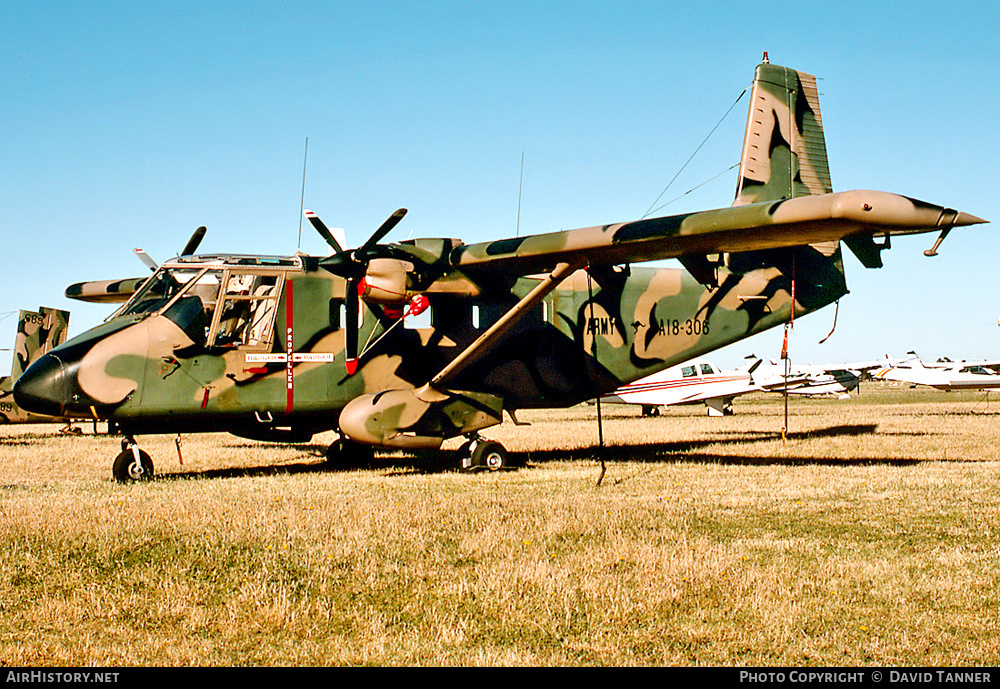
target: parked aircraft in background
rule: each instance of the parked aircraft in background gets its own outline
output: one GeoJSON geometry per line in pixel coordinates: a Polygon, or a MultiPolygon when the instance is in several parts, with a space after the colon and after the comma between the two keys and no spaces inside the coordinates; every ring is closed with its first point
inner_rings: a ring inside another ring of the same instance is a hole
{"type": "MultiPolygon", "coordinates": [[[[710,416],[732,415],[732,403],[734,397],[767,389],[755,381],[753,373],[760,360],[748,369],[722,370],[706,359],[695,359],[656,373],[618,388],[610,395],[601,398],[602,403],[640,405],[642,416],[657,416],[661,406],[686,405],[705,403],[710,416]]],[[[774,384],[784,384],[783,380],[774,384]]]]}
{"type": "Polygon", "coordinates": [[[103,324],[78,336],[37,360],[14,386],[18,403],[36,412],[106,420],[124,439],[111,471],[120,482],[152,477],[154,463],[135,438],[148,433],[229,432],[246,438],[301,443],[324,431],[336,430],[340,437],[326,451],[330,462],[369,457],[375,448],[433,450],[450,438],[466,438],[457,455],[461,467],[499,469],[510,461],[505,448],[478,433],[501,422],[503,411],[571,406],[760,332],[835,302],[847,293],[840,239],[867,268],[878,268],[891,236],[937,232],[935,250],[950,229],[986,222],[975,216],[894,194],[875,191],[833,192],[814,76],[765,62],[755,74],[736,196],[731,207],[469,244],[449,237],[382,242],[406,212],[400,208],[360,248],[346,250],[314,213],[306,216],[334,252],[328,256],[193,255],[202,237],[196,234],[180,256],[159,266],[147,281],[82,283],[66,290],[69,297],[127,302],[103,324]],[[639,267],[639,263],[677,257],[685,269],[639,267]],[[430,328],[408,327],[407,316],[430,309],[430,328]]]}
{"type": "Polygon", "coordinates": [[[641,405],[643,416],[658,416],[660,407],[704,403],[710,416],[727,415],[733,413],[732,402],[736,397],[755,392],[773,392],[801,396],[833,395],[842,398],[849,397],[848,393],[856,388],[865,375],[864,365],[858,369],[815,365],[803,366],[791,366],[786,374],[783,362],[773,360],[765,361],[749,355],[750,365],[745,368],[723,370],[708,360],[696,359],[670,368],[621,387],[612,394],[601,398],[602,403],[641,405]]]}
{"type": "Polygon", "coordinates": [[[925,365],[914,352],[909,352],[912,356],[904,361],[881,368],[873,374],[874,378],[932,387],[939,390],[987,390],[1000,388],[1000,374],[981,364],[965,362],[937,362],[925,365]]]}
{"type": "Polygon", "coordinates": [[[767,386],[768,391],[801,396],[818,396],[829,395],[844,398],[849,397],[849,393],[857,388],[867,375],[867,371],[879,365],[874,363],[833,365],[789,365],[787,391],[784,382],[785,374],[785,362],[773,359],[763,363],[758,369],[754,379],[767,386]]]}
{"type": "Polygon", "coordinates": [[[0,424],[25,423],[68,422],[65,418],[27,412],[19,407],[12,394],[14,383],[32,363],[55,347],[62,344],[66,339],[68,331],[69,312],[41,306],[38,312],[20,310],[17,333],[15,339],[13,361],[10,375],[0,379],[0,424]]]}

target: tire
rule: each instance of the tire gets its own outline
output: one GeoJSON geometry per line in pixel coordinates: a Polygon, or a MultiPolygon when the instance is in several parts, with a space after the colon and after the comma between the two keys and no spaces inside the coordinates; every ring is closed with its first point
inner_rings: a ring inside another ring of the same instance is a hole
{"type": "Polygon", "coordinates": [[[371,468],[374,462],[374,447],[364,445],[341,439],[337,439],[327,449],[325,455],[328,466],[339,469],[354,468],[371,468]]]}
{"type": "Polygon", "coordinates": [[[147,481],[152,479],[154,475],[154,467],[150,455],[142,450],[138,450],[138,463],[131,448],[122,451],[114,460],[112,470],[114,479],[120,483],[128,483],[136,481],[147,481]]]}
{"type": "Polygon", "coordinates": [[[480,441],[473,444],[471,455],[471,467],[482,467],[492,471],[510,468],[510,460],[508,452],[500,443],[493,441],[480,441]]]}

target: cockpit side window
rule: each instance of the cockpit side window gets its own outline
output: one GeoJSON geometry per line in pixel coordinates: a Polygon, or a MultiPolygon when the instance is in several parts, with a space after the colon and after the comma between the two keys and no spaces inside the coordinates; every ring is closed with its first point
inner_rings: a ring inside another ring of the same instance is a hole
{"type": "Polygon", "coordinates": [[[213,346],[223,347],[246,346],[253,348],[264,348],[271,344],[274,320],[277,309],[281,280],[279,275],[235,272],[229,274],[219,302],[216,315],[209,337],[213,346]]]}

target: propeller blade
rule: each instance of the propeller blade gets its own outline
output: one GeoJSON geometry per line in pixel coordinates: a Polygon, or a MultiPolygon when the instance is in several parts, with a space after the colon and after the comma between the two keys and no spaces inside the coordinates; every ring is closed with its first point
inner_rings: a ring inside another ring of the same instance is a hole
{"type": "Polygon", "coordinates": [[[192,255],[196,251],[207,231],[206,226],[200,226],[194,232],[182,251],[180,255],[185,256],[192,255]]]}
{"type": "Polygon", "coordinates": [[[157,270],[158,266],[154,260],[141,248],[137,248],[133,251],[139,259],[148,267],[154,272],[157,270]]]}
{"type": "Polygon", "coordinates": [[[363,259],[371,249],[403,219],[407,212],[406,208],[400,208],[391,215],[376,231],[355,253],[355,257],[363,259]]]}
{"type": "Polygon", "coordinates": [[[348,260],[347,255],[343,248],[321,219],[312,210],[305,210],[304,215],[310,222],[323,239],[331,246],[337,256],[342,260],[348,260]]]}
{"type": "Polygon", "coordinates": [[[359,305],[358,282],[354,279],[348,279],[346,287],[346,298],[345,349],[346,369],[349,376],[354,374],[357,368],[358,358],[357,354],[358,350],[359,312],[359,305]]]}

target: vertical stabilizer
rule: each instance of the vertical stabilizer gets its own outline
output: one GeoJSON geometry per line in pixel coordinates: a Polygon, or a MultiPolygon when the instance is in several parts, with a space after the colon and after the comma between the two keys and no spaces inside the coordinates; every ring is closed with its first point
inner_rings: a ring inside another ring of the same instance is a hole
{"type": "Polygon", "coordinates": [[[68,333],[69,312],[41,306],[39,313],[21,310],[15,343],[11,379],[15,380],[38,358],[65,341],[68,333]]]}
{"type": "Polygon", "coordinates": [[[831,193],[832,187],[815,76],[772,64],[764,61],[756,70],[741,161],[741,168],[734,206],[801,196],[831,193]]]}

